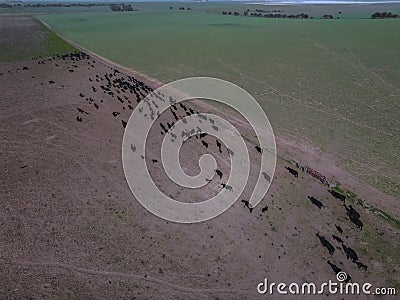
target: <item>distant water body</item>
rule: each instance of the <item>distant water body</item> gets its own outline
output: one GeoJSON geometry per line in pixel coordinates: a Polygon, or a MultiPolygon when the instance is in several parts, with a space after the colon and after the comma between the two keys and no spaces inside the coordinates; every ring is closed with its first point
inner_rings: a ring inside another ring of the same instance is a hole
{"type": "Polygon", "coordinates": [[[271,5],[290,5],[311,4],[351,4],[355,5],[364,4],[362,5],[369,4],[400,4],[400,0],[390,0],[384,1],[386,0],[380,1],[379,0],[373,1],[375,0],[367,1],[369,0],[358,1],[342,0],[344,1],[338,0],[281,0],[283,1],[277,0],[270,0],[272,1],[252,2],[247,4],[271,5]]]}

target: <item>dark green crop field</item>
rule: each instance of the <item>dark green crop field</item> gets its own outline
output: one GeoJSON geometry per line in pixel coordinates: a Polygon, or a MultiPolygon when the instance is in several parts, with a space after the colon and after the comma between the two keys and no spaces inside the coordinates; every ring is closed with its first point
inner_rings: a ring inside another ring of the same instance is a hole
{"type": "MultiPolygon", "coordinates": [[[[400,121],[400,19],[378,20],[350,18],[357,15],[366,17],[375,11],[389,10],[398,13],[399,7],[362,6],[359,12],[354,7],[318,6],[306,8],[317,18],[305,20],[225,16],[221,14],[222,10],[243,10],[239,4],[193,4],[191,11],[170,10],[168,3],[158,4],[142,4],[141,11],[121,13],[104,12],[40,15],[42,19],[52,26],[58,33],[110,59],[166,82],[184,77],[201,76],[218,77],[235,83],[252,93],[265,110],[277,134],[318,147],[323,151],[329,153],[351,172],[389,194],[400,195],[399,177],[400,121]],[[330,9],[336,15],[340,8],[345,19],[323,20],[316,17],[330,9]]],[[[280,7],[281,10],[304,11],[303,7],[280,7]]]]}

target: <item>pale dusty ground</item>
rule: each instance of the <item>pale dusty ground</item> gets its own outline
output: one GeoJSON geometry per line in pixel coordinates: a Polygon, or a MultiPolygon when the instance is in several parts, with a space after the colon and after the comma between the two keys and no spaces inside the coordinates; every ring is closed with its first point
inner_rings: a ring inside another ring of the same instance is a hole
{"type": "MultiPolygon", "coordinates": [[[[1,154],[0,175],[0,298],[13,299],[260,299],[276,297],[256,295],[256,285],[265,277],[274,282],[323,282],[335,279],[335,274],[325,261],[330,260],[350,274],[353,280],[387,286],[399,285],[399,274],[397,269],[400,238],[397,230],[358,206],[364,226],[362,233],[345,217],[345,209],[319,182],[301,172],[297,180],[283,168],[289,164],[279,158],[272,185],[266,197],[251,214],[239,201],[221,216],[203,223],[186,225],[167,222],[146,211],[132,195],[125,180],[121,162],[122,120],[128,121],[131,110],[99,88],[105,81],[96,82],[96,74],[101,78],[112,69],[97,59],[74,61],[55,58],[42,64],[32,61],[0,65],[1,100],[0,105],[1,154]],[[333,240],[331,234],[339,235],[333,224],[339,224],[345,232],[341,238],[358,253],[359,259],[369,267],[366,273],[347,259],[339,244],[333,240]],[[315,235],[319,231],[338,249],[331,256],[315,235]],[[320,210],[307,200],[308,194],[318,198],[326,206],[320,210]],[[86,101],[85,97],[92,97],[99,108],[86,101]],[[121,116],[113,117],[112,111],[121,111],[121,116]],[[265,205],[270,206],[267,213],[260,212],[265,205]],[[77,108],[83,109],[88,115],[77,112],[77,108]],[[83,118],[82,122],[77,121],[77,114],[83,118]],[[21,70],[26,65],[30,70],[21,70]]],[[[386,210],[399,218],[398,200],[383,195],[343,172],[330,155],[320,153],[309,146],[296,144],[277,137],[279,157],[305,162],[325,174],[334,176],[345,186],[357,192],[361,198],[386,210]]],[[[179,188],[167,180],[160,163],[149,163],[150,172],[162,190],[183,201],[187,199],[198,201],[216,193],[219,187],[214,182],[201,190],[193,191],[179,188]]],[[[232,120],[246,137],[252,161],[250,181],[243,195],[247,199],[257,171],[259,160],[249,128],[236,116],[230,114],[232,120]]],[[[188,173],[195,174],[198,169],[196,158],[206,151],[193,139],[183,148],[181,160],[188,173]]],[[[156,127],[150,136],[148,155],[155,158],[159,157],[160,128],[156,127]]],[[[214,143],[210,150],[220,162],[227,160],[226,152],[220,157],[214,143]]],[[[136,97],[129,93],[120,93],[127,96],[135,106],[136,97]]],[[[159,121],[171,120],[171,114],[164,114],[159,121]]],[[[192,104],[198,108],[211,109],[206,105],[192,104]]],[[[337,294],[328,298],[341,299],[337,294]]],[[[308,295],[295,298],[308,299],[308,295]]],[[[221,167],[225,175],[228,169],[221,167]]]]}

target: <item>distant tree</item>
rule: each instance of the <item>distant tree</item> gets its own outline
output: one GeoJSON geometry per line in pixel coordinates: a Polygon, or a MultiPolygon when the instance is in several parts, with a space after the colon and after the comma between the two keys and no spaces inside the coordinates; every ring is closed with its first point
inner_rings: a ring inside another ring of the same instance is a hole
{"type": "Polygon", "coordinates": [[[112,11],[120,12],[123,11],[133,11],[133,6],[132,8],[131,4],[111,4],[110,7],[112,11]]]}
{"type": "Polygon", "coordinates": [[[375,12],[375,13],[371,15],[372,20],[373,19],[377,19],[392,18],[398,18],[398,14],[394,14],[390,12],[385,12],[379,13],[381,12],[375,12]]]}
{"type": "Polygon", "coordinates": [[[373,13],[375,14],[372,14],[371,18],[375,19],[380,18],[381,18],[381,13],[377,12],[373,13]]]}

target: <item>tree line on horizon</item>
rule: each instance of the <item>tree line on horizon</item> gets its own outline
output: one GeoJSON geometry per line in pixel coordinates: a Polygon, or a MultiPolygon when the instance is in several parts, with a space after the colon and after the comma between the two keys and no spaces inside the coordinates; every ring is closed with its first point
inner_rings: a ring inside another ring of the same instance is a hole
{"type": "Polygon", "coordinates": [[[132,11],[137,11],[138,9],[136,8],[134,9],[131,4],[127,4],[121,3],[123,4],[111,4],[110,6],[111,10],[115,12],[132,11]]]}
{"type": "Polygon", "coordinates": [[[110,4],[108,3],[31,3],[22,3],[24,4],[19,3],[13,4],[15,3],[0,3],[0,8],[4,8],[23,7],[34,7],[38,8],[45,7],[84,7],[103,6],[107,6],[110,4]]]}
{"type": "MultiPolygon", "coordinates": [[[[256,9],[254,13],[249,10],[247,10],[242,13],[236,11],[232,12],[228,11],[222,11],[222,15],[244,16],[257,17],[269,18],[273,18],[306,19],[313,19],[313,17],[305,13],[295,14],[297,15],[291,14],[285,14],[281,11],[268,11],[260,9],[256,9]]],[[[371,15],[371,19],[381,19],[400,18],[400,14],[395,14],[391,12],[376,12],[371,15]]],[[[321,15],[321,19],[334,19],[334,16],[330,14],[326,14],[322,16],[321,15]]],[[[340,15],[343,12],[339,12],[340,15]]],[[[336,19],[340,19],[337,16],[336,19]]]]}
{"type": "MultiPolygon", "coordinates": [[[[267,13],[255,12],[245,11],[242,15],[245,16],[255,17],[274,18],[281,18],[300,19],[307,19],[311,17],[307,14],[303,13],[297,14],[295,15],[291,14],[275,13],[277,12],[271,13],[267,13]]],[[[231,12],[223,11],[222,14],[225,15],[229,15],[240,16],[241,14],[238,12],[231,12]]]]}
{"type": "Polygon", "coordinates": [[[393,18],[399,18],[399,15],[398,14],[394,14],[390,12],[376,12],[370,16],[372,17],[370,18],[374,19],[378,19],[393,18]]]}

